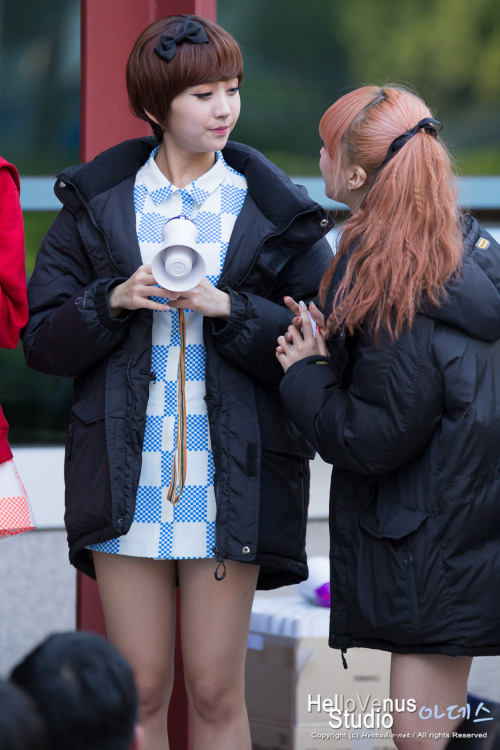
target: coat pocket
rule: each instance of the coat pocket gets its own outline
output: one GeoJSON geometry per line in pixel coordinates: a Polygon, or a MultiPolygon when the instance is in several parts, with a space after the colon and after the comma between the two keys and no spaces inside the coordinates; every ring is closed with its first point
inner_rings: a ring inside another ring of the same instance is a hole
{"type": "Polygon", "coordinates": [[[105,418],[102,408],[90,400],[84,402],[79,402],[73,405],[70,411],[70,421],[68,427],[66,443],[66,462],[70,461],[76,448],[77,455],[80,455],[83,446],[84,453],[88,448],[89,437],[93,437],[96,432],[85,428],[101,423],[101,428],[97,431],[105,433],[105,418]]]}
{"type": "Polygon", "coordinates": [[[421,636],[425,618],[428,581],[426,573],[429,553],[427,522],[429,514],[424,511],[404,507],[386,500],[381,508],[375,502],[359,520],[359,553],[357,557],[357,589],[354,609],[358,616],[353,618],[353,629],[360,630],[359,635],[367,636],[401,644],[417,643],[421,636]]]}
{"type": "Polygon", "coordinates": [[[395,503],[385,502],[382,509],[377,508],[377,504],[373,503],[360,520],[360,526],[368,532],[373,538],[399,540],[404,538],[416,531],[427,518],[429,514],[426,512],[403,507],[395,503]]]}
{"type": "Polygon", "coordinates": [[[107,448],[105,419],[102,409],[96,409],[88,401],[83,409],[81,404],[74,405],[71,410],[66,445],[65,467],[66,505],[65,521],[70,541],[92,531],[111,525],[113,520],[111,497],[110,472],[107,448]]]}
{"type": "Polygon", "coordinates": [[[91,424],[105,419],[104,408],[97,398],[86,398],[73,404],[70,411],[70,415],[76,417],[82,424],[91,424]]]}
{"type": "Polygon", "coordinates": [[[105,419],[102,408],[91,401],[79,402],[73,405],[70,411],[70,421],[68,427],[66,443],[66,462],[72,458],[75,440],[77,444],[77,453],[81,446],[77,442],[87,436],[94,434],[84,428],[97,423],[101,423],[104,430],[104,423],[105,419]]]}
{"type": "Polygon", "coordinates": [[[259,521],[259,541],[258,548],[261,553],[280,555],[296,559],[304,559],[310,473],[308,459],[263,449],[261,456],[261,491],[259,521]]]}

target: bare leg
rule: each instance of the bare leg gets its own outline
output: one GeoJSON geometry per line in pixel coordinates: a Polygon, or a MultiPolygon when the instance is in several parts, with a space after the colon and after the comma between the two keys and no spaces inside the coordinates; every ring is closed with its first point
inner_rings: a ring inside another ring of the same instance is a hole
{"type": "MultiPolygon", "coordinates": [[[[448,718],[448,708],[454,706],[460,708],[467,704],[467,682],[473,658],[463,656],[453,657],[437,654],[393,654],[391,661],[391,698],[402,706],[402,699],[416,701],[417,711],[394,712],[393,733],[408,734],[406,738],[395,737],[394,741],[399,750],[440,750],[445,747],[448,741],[447,737],[429,737],[429,733],[450,734],[461,721],[461,717],[454,719],[448,718]],[[426,737],[418,737],[419,733],[426,733],[426,737]],[[435,718],[435,715],[444,714],[443,718],[435,718]],[[425,706],[427,710],[420,715],[420,711],[425,706]],[[423,718],[431,713],[430,718],[423,718]]],[[[455,708],[451,716],[458,714],[455,708]]]]}
{"type": "Polygon", "coordinates": [[[140,721],[144,729],[141,750],[168,750],[167,727],[167,712],[173,684],[173,657],[175,633],[175,587],[176,561],[156,560],[93,552],[102,605],[109,639],[129,661],[134,671],[140,699],[140,721]]]}
{"type": "Polygon", "coordinates": [[[179,570],[183,656],[186,684],[193,714],[194,750],[250,750],[251,744],[244,695],[244,669],[252,603],[258,575],[258,566],[226,561],[227,573],[223,581],[214,580],[214,560],[188,560],[179,562],[179,570]]]}

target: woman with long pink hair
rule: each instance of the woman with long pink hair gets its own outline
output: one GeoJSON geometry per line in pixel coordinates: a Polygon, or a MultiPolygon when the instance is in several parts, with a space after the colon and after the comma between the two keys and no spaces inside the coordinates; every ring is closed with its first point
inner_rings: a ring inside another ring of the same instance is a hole
{"type": "MultiPolygon", "coordinates": [[[[500,654],[500,342],[500,246],[470,215],[461,216],[456,206],[456,182],[447,152],[438,134],[441,126],[421,99],[403,88],[366,86],[344,95],[327,110],[319,125],[323,142],[320,163],[327,196],[348,205],[352,213],[341,234],[336,255],[323,278],[320,290],[321,311],[312,304],[308,311],[319,327],[315,336],[305,306],[288,297],[287,303],[298,317],[278,342],[277,357],[286,373],[281,385],[281,403],[324,460],[334,465],[330,501],[332,618],[329,645],[340,650],[345,664],[350,646],[392,651],[391,692],[395,741],[399,749],[431,746],[439,750],[467,713],[467,681],[473,656],[500,654]]],[[[477,731],[487,731],[488,709],[478,707],[477,731]]]]}

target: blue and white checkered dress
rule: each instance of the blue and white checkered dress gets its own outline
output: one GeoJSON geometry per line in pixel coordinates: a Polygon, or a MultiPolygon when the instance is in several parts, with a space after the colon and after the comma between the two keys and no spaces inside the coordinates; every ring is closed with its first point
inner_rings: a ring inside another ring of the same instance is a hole
{"type": "MultiPolygon", "coordinates": [[[[162,559],[211,558],[215,542],[215,499],[213,482],[214,470],[205,397],[205,353],[202,328],[203,316],[185,309],[186,336],[187,471],[185,485],[178,503],[174,507],[167,499],[177,432],[177,386],[180,339],[177,311],[153,313],[152,366],[156,379],[150,386],[141,472],[134,519],[128,534],[107,542],[91,545],[89,549],[117,554],[162,559]]],[[[183,189],[179,189],[169,182],[154,161],[155,151],[137,174],[134,191],[137,232],[143,263],[149,263],[162,246],[162,229],[169,218],[182,214],[192,218],[198,229],[197,249],[204,257],[209,281],[215,285],[220,277],[233,227],[244,201],[247,190],[245,178],[226,164],[220,152],[216,154],[216,163],[209,171],[183,189]]]]}

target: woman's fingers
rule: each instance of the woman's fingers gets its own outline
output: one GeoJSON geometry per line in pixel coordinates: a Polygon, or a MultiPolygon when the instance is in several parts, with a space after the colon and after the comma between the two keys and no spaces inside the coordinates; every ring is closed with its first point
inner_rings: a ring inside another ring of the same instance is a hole
{"type": "Polygon", "coordinates": [[[162,311],[167,311],[171,310],[167,300],[164,304],[152,299],[148,298],[142,301],[144,302],[139,306],[145,309],[157,310],[162,311]]]}
{"type": "Polygon", "coordinates": [[[203,279],[197,286],[190,290],[183,292],[182,295],[174,295],[175,300],[171,300],[170,304],[172,308],[182,308],[192,310],[205,316],[229,320],[231,312],[231,298],[229,294],[216,288],[209,280],[203,279]]]}
{"type": "Polygon", "coordinates": [[[142,308],[166,311],[170,310],[169,305],[150,298],[153,297],[168,299],[170,293],[166,290],[157,286],[149,265],[141,265],[129,279],[113,288],[109,295],[109,304],[111,313],[113,317],[117,317],[124,310],[134,310],[142,308]]]}
{"type": "MultiPolygon", "coordinates": [[[[325,322],[323,314],[315,304],[314,302],[309,302],[309,311],[315,323],[324,329],[325,322]]],[[[284,301],[286,305],[296,317],[302,315],[301,303],[296,302],[293,298],[289,296],[285,296],[284,301]]]]}
{"type": "Polygon", "coordinates": [[[325,321],[324,316],[314,303],[315,302],[311,302],[309,306],[309,311],[315,323],[323,330],[325,329],[325,321]]]}
{"type": "Polygon", "coordinates": [[[285,303],[294,313],[298,310],[299,314],[295,316],[287,331],[277,339],[276,356],[285,373],[290,365],[312,355],[328,356],[327,348],[323,337],[324,325],[324,316],[312,302],[309,313],[306,305],[303,301],[296,303],[291,297],[285,297],[285,303]]]}
{"type": "Polygon", "coordinates": [[[308,314],[306,305],[302,302],[299,303],[300,306],[302,322],[302,335],[305,341],[310,344],[314,338],[314,334],[312,325],[311,320],[308,314]]]}
{"type": "Polygon", "coordinates": [[[323,329],[317,327],[316,340],[320,354],[325,357],[329,356],[327,347],[325,342],[323,333],[323,329]]]}
{"type": "Polygon", "coordinates": [[[284,299],[285,304],[295,316],[299,315],[300,312],[299,305],[293,298],[289,296],[286,296],[282,299],[284,299]]]}
{"type": "Polygon", "coordinates": [[[286,372],[290,364],[289,359],[290,359],[289,355],[291,350],[290,347],[290,343],[286,339],[287,334],[279,336],[277,340],[276,352],[276,356],[280,364],[285,372],[286,372]]]}

